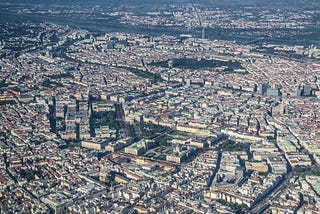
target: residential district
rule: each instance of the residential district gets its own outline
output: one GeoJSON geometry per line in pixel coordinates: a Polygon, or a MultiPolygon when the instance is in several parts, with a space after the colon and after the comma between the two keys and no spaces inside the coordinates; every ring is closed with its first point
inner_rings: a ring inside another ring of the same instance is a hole
{"type": "MultiPolygon", "coordinates": [[[[113,32],[102,34],[94,34],[87,30],[48,23],[36,24],[27,21],[23,26],[11,24],[1,26],[11,35],[0,40],[0,207],[1,213],[273,213],[320,213],[320,90],[320,49],[315,46],[296,46],[247,43],[243,45],[232,41],[196,38],[191,35],[170,36],[166,35],[153,36],[144,34],[113,32]],[[10,33],[17,31],[21,34],[10,33]]],[[[134,17],[124,16],[123,21],[133,20],[138,21],[134,17]]],[[[138,20],[153,23],[149,18],[138,20]]],[[[298,21],[289,26],[299,27],[298,21]]]]}

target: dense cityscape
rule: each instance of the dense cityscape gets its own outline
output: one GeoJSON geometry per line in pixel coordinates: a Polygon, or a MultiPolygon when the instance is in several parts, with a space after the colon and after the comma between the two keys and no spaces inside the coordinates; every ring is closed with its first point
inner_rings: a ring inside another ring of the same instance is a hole
{"type": "Polygon", "coordinates": [[[132,2],[100,1],[84,2],[38,1],[0,2],[0,194],[0,213],[230,213],[315,214],[320,212],[320,3],[312,0],[265,2],[251,0],[245,1],[183,1],[179,3],[163,0],[156,3],[150,1],[132,2]]]}

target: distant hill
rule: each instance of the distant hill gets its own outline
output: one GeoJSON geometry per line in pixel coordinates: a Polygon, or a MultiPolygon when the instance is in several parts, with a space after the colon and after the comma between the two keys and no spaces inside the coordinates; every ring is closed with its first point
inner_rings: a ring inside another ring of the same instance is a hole
{"type": "Polygon", "coordinates": [[[251,6],[270,7],[281,7],[294,6],[298,7],[300,6],[309,7],[307,6],[313,7],[315,6],[320,7],[320,4],[318,0],[257,0],[13,0],[15,1],[9,0],[3,0],[2,3],[6,2],[13,3],[39,4],[45,4],[49,5],[51,4],[74,5],[95,5],[116,4],[120,5],[122,4],[140,6],[144,4],[160,5],[163,4],[179,4],[188,3],[210,5],[214,5],[218,7],[236,7],[243,6],[247,7],[251,6]]]}

